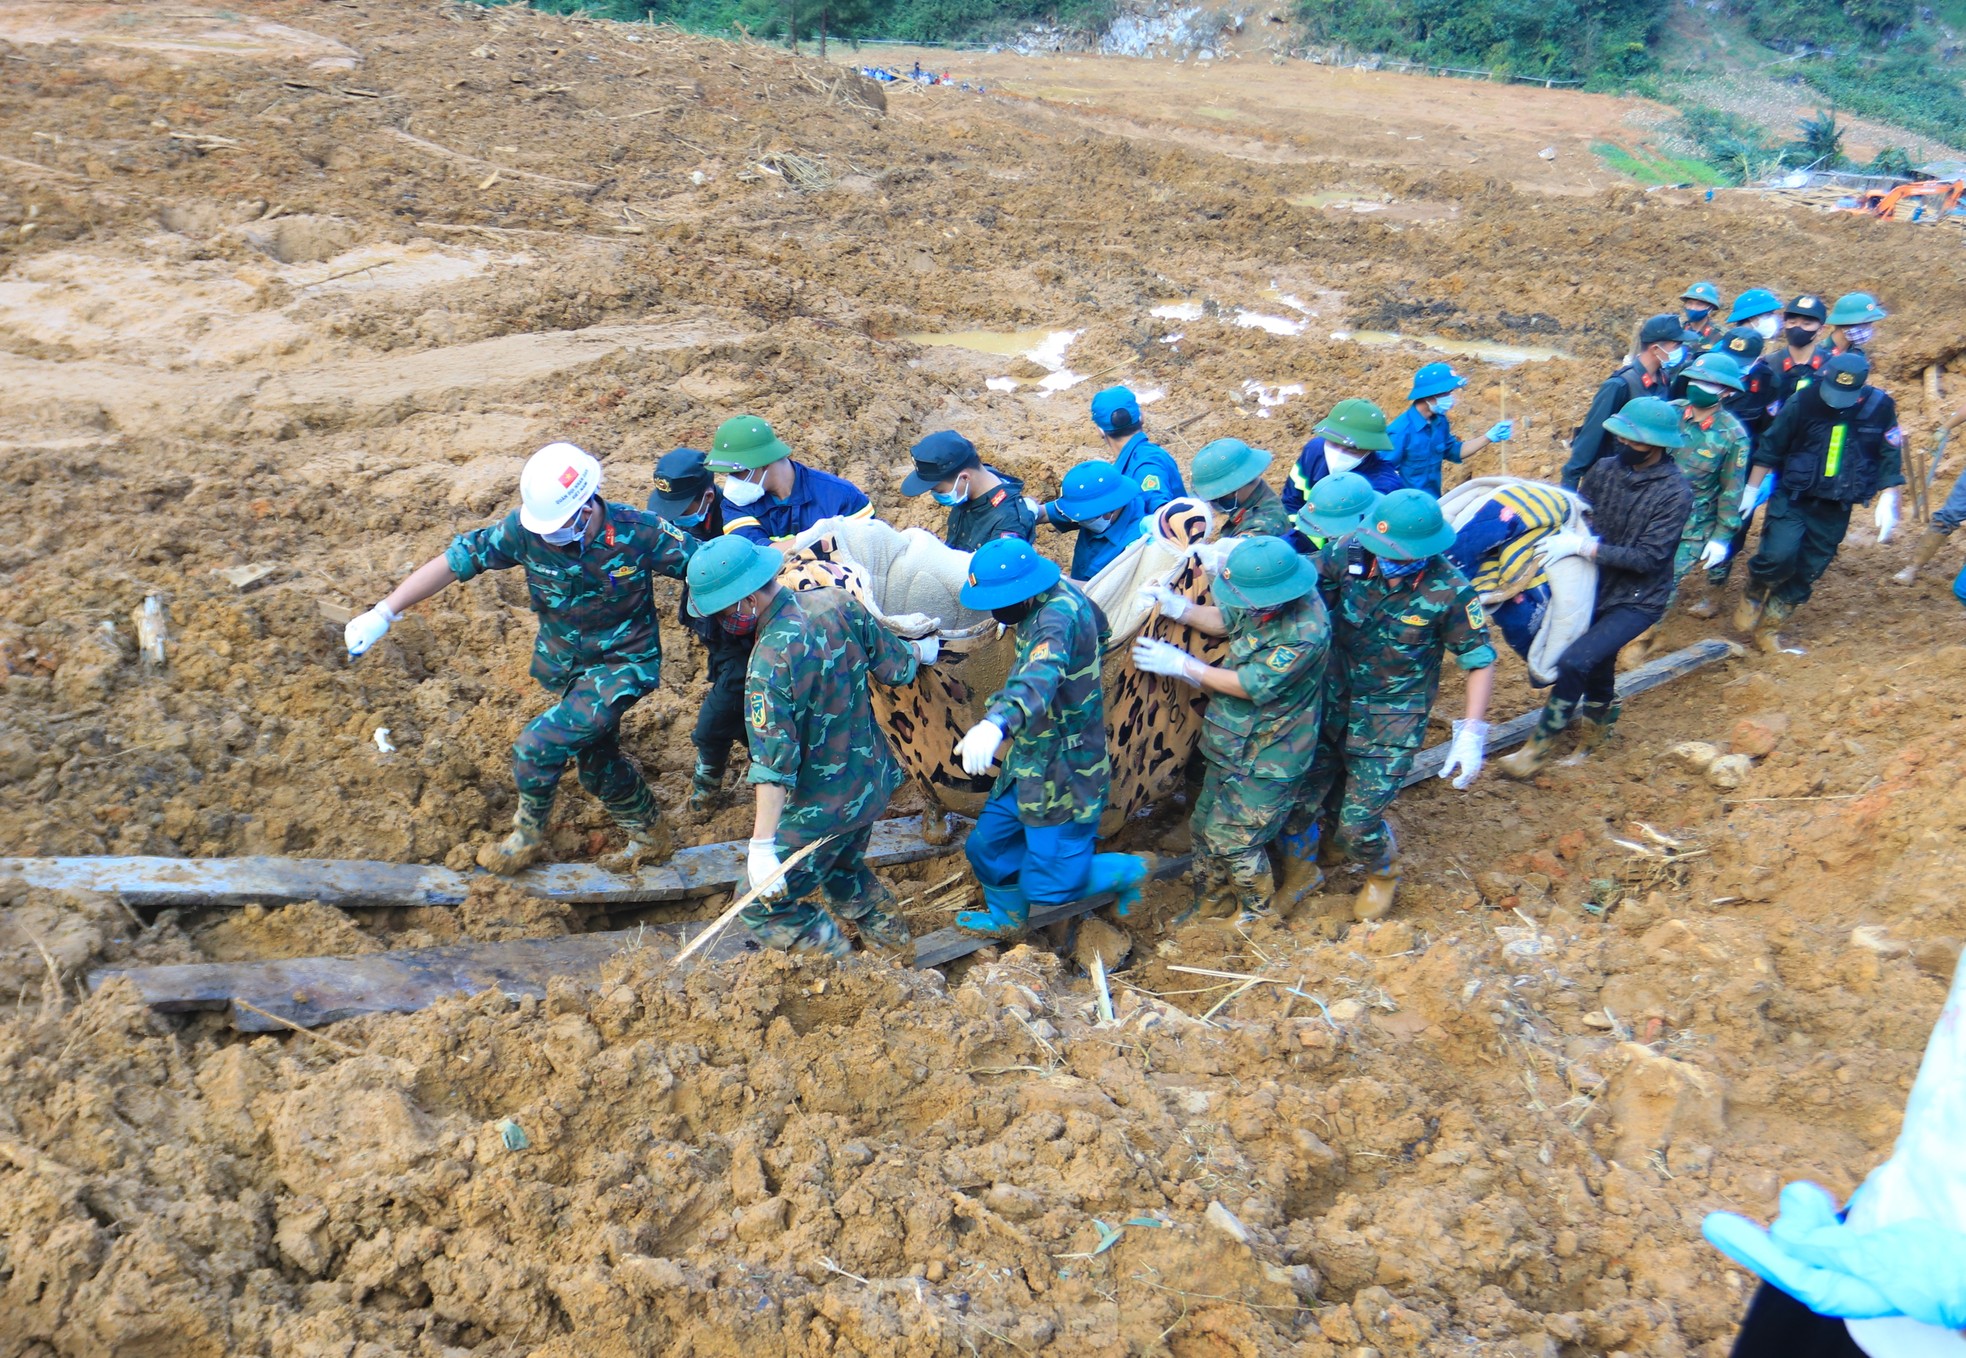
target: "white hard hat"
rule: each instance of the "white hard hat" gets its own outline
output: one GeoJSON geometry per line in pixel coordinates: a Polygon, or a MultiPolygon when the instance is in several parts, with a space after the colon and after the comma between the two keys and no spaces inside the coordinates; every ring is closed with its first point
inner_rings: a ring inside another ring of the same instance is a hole
{"type": "Polygon", "coordinates": [[[522,526],[535,533],[546,533],[561,528],[583,504],[599,490],[603,471],[595,458],[571,443],[557,441],[540,449],[528,459],[520,478],[521,507],[519,512],[522,526]]]}

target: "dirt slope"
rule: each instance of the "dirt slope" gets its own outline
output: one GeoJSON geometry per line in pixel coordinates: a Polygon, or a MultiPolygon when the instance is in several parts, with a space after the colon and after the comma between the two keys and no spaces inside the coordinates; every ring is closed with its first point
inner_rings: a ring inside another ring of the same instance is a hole
{"type": "MultiPolygon", "coordinates": [[[[138,922],[111,900],[0,891],[0,1350],[25,1354],[1418,1354],[1722,1354],[1745,1291],[1696,1233],[1708,1207],[1769,1211],[1779,1182],[1806,1173],[1845,1190],[1884,1154],[1959,941],[1965,652],[1943,577],[1909,592],[1883,583],[1906,553],[1860,530],[1793,632],[1801,653],[1736,661],[1634,702],[1613,748],[1536,783],[1416,788],[1397,813],[1410,875],[1395,919],[1347,930],[1345,877],[1297,919],[1241,932],[1169,926],[1181,889],[1156,892],[1103,1026],[1076,965],[1023,948],[941,977],[765,958],[679,978],[646,954],[623,955],[600,987],[515,1005],[493,995],[290,1040],[148,1014],[118,987],[81,1000],[78,976],[98,964],[265,957],[567,932],[592,921],[496,887],[456,911],[177,913],[138,922]],[[1741,787],[1721,790],[1667,752],[1689,739],[1764,751],[1741,787]],[[1680,844],[1683,862],[1634,855],[1643,824],[1680,844]],[[1246,992],[1171,964],[1268,977],[1246,992]]],[[[1535,346],[1569,356],[1477,373],[1456,420],[1526,419],[1510,470],[1545,470],[1631,326],[1694,277],[1885,298],[1879,370],[1923,429],[1922,372],[1960,344],[1942,291],[1957,250],[1933,233],[1626,192],[1581,197],[1515,190],[1504,102],[1469,124],[1484,163],[1448,168],[1381,153],[1322,85],[1249,87],[1263,126],[1200,135],[1188,98],[1087,110],[953,90],[880,92],[769,51],[517,11],[277,2],[231,11],[0,4],[0,670],[0,849],[12,853],[300,854],[435,861],[466,850],[510,813],[508,742],[542,699],[525,672],[531,624],[516,580],[479,581],[417,611],[354,667],[329,615],[370,605],[402,571],[507,506],[525,453],[565,436],[603,456],[611,496],[639,503],[654,456],[752,408],[903,525],[931,519],[897,491],[913,439],[952,422],[1042,493],[1083,455],[1090,391],[1126,379],[1180,454],[1230,434],[1289,455],[1336,398],[1364,393],[1395,409],[1423,346],[1357,343],[1358,331],[1535,346]],[[1046,364],[898,338],[975,328],[1080,332],[1046,364]],[[151,593],[169,603],[170,664],[152,673],[135,656],[132,614],[151,593]],[[249,591],[218,571],[273,566],[249,591]]],[[[701,662],[673,631],[665,689],[635,709],[626,737],[694,839],[742,836],[747,812],[680,813],[701,662]]],[[[605,816],[570,793],[554,830],[561,857],[601,851],[605,816]]],[[[1183,847],[1180,806],[1128,832],[1143,847],[1183,847]]],[[[953,870],[931,862],[896,879],[910,896],[953,870]]],[[[1510,661],[1498,705],[1535,701],[1510,661]]]]}

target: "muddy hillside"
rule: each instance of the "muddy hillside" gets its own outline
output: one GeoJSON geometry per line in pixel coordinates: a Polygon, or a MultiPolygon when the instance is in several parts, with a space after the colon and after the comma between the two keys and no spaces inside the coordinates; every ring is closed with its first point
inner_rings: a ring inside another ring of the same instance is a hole
{"type": "MultiPolygon", "coordinates": [[[[678,971],[648,949],[625,949],[599,982],[251,1038],[215,1016],[153,1014],[126,983],[88,991],[96,967],[367,952],[707,915],[721,899],[613,918],[486,886],[458,909],[126,909],[116,898],[0,884],[0,1355],[524,1355],[1723,1355],[1749,1288],[1697,1235],[1709,1208],[1771,1214],[1779,1184],[1804,1175],[1846,1191],[1885,1154],[1960,944],[1966,661],[1949,567],[1909,590],[1889,584],[1915,533],[1880,546],[1863,516],[1781,655],[1734,658],[1634,700],[1612,745],[1524,784],[1416,787],[1395,809],[1408,875],[1393,917],[1351,926],[1346,879],[1286,921],[1175,926],[1187,888],[1156,886],[1144,917],[976,955],[942,973],[763,956],[678,971]],[[1114,973],[1105,1019],[1086,970],[1096,948],[1114,973]],[[1692,742],[1748,756],[1713,775],[1692,742]]],[[[238,10],[9,2],[0,30],[0,854],[311,857],[461,864],[511,816],[510,740],[538,707],[524,585],[507,573],[446,592],[351,665],[339,626],[461,530],[506,512],[527,453],[566,438],[602,458],[609,497],[640,504],[656,456],[750,410],[904,526],[938,521],[898,490],[913,440],[952,425],[1041,495],[1092,449],[1085,400],[1124,380],[1179,458],[1224,435],[1290,455],[1336,399],[1362,394],[1398,410],[1415,365],[1448,354],[1474,377],[1454,418],[1465,433],[1517,418],[1508,471],[1543,475],[1636,324],[1696,277],[1794,292],[1874,291],[1893,312],[1871,351],[1917,442],[1966,390],[1955,295],[1958,234],[1768,207],[1751,197],[1595,188],[1507,128],[1579,123],[1583,96],[1501,87],[1442,157],[1321,118],[1314,85],[1264,133],[1223,132],[1163,64],[1114,62],[1115,102],[868,84],[842,66],[652,29],[449,5],[269,2],[238,10]],[[156,599],[166,663],[139,654],[140,614],[156,599]]],[[[703,652],[670,627],[663,688],[632,711],[624,737],[689,840],[743,839],[748,809],[684,810],[703,652]]],[[[585,861],[611,846],[606,814],[569,792],[552,831],[555,858],[585,861]]],[[[949,923],[927,898],[960,858],[893,873],[919,931],[949,923]]],[[[1184,852],[1184,804],[1128,827],[1129,847],[1184,852]]],[[[1498,716],[1537,701],[1507,656],[1498,716]]],[[[1715,633],[1679,614],[1669,646],[1715,633]]]]}

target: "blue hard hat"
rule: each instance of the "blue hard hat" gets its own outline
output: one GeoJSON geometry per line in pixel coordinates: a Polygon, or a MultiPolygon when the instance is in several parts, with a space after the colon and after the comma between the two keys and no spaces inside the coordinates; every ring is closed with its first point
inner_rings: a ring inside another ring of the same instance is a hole
{"type": "Polygon", "coordinates": [[[1072,468],[1064,478],[1058,504],[1065,516],[1077,523],[1119,510],[1140,494],[1140,486],[1107,461],[1089,460],[1072,468]]]}
{"type": "Polygon", "coordinates": [[[1100,390],[1093,398],[1091,404],[1091,417],[1096,426],[1109,435],[1116,435],[1136,431],[1141,427],[1142,419],[1139,403],[1134,393],[1123,385],[1100,390]]]}
{"type": "Polygon", "coordinates": [[[1727,316],[1730,325],[1783,309],[1783,304],[1779,296],[1769,289],[1752,288],[1743,292],[1734,301],[1727,316]]]}
{"type": "Polygon", "coordinates": [[[1454,372],[1450,364],[1443,362],[1431,362],[1419,368],[1414,376],[1408,398],[1409,402],[1421,400],[1448,393],[1466,385],[1467,379],[1454,372]]]}
{"type": "Polygon", "coordinates": [[[1032,598],[1055,585],[1062,576],[1061,567],[1038,553],[1029,543],[1017,538],[995,538],[987,542],[973,554],[966,579],[958,594],[963,606],[982,611],[1008,607],[1032,598]]]}

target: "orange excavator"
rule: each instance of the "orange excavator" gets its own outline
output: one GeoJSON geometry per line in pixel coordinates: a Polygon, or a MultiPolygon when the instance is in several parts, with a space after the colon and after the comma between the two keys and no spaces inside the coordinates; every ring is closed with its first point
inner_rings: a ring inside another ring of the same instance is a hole
{"type": "Polygon", "coordinates": [[[1869,190],[1858,194],[1856,202],[1849,210],[1873,216],[1881,220],[1897,220],[1899,210],[1905,203],[1916,200],[1916,207],[1903,221],[1942,220],[1958,211],[1962,196],[1966,196],[1966,179],[1948,181],[1934,179],[1901,184],[1887,190],[1869,190]]]}

